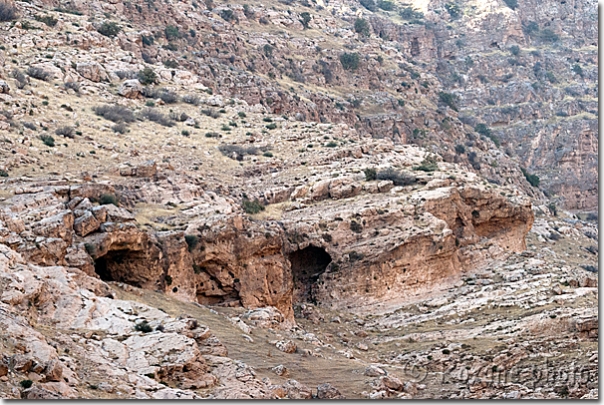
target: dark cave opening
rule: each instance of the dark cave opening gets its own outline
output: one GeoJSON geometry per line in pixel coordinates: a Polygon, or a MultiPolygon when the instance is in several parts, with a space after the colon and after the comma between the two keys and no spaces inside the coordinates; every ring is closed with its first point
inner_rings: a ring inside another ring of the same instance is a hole
{"type": "Polygon", "coordinates": [[[104,256],[96,258],[94,264],[97,275],[104,281],[116,281],[123,282],[140,288],[140,283],[133,281],[136,271],[133,271],[138,267],[140,267],[142,258],[140,252],[128,250],[118,250],[114,251],[110,251],[104,256]]]}
{"type": "Polygon", "coordinates": [[[308,302],[317,303],[313,293],[313,288],[321,274],[325,272],[327,267],[331,263],[332,258],[323,248],[319,248],[311,245],[303,249],[292,252],[289,256],[289,260],[291,264],[294,285],[293,298],[293,303],[302,302],[308,302]]]}

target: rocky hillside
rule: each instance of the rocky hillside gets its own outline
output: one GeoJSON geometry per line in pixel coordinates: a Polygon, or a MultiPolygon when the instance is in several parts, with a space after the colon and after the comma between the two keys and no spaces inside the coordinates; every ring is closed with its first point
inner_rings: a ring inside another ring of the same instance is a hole
{"type": "Polygon", "coordinates": [[[597,133],[595,3],[437,2],[407,4],[379,1],[232,3],[163,0],[105,1],[0,0],[0,323],[7,333],[0,336],[0,392],[3,398],[436,398],[440,397],[555,398],[597,397],[597,231],[597,133]],[[462,365],[476,378],[483,369],[541,367],[540,359],[552,358],[558,368],[578,367],[585,380],[519,381],[488,386],[452,372],[462,365]],[[451,386],[438,376],[457,378],[451,386]],[[421,379],[408,368],[425,370],[421,379]]]}

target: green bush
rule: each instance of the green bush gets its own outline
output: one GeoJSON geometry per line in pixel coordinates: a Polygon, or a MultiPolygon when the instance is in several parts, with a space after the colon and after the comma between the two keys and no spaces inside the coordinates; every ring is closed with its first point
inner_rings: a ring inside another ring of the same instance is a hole
{"type": "Polygon", "coordinates": [[[185,235],[185,241],[187,244],[189,252],[190,252],[198,245],[199,241],[199,237],[196,235],[185,235]]]}
{"type": "Polygon", "coordinates": [[[517,56],[520,54],[520,47],[516,45],[514,45],[509,48],[512,55],[517,56]]]}
{"type": "Polygon", "coordinates": [[[579,76],[583,77],[583,71],[580,65],[579,64],[575,64],[572,69],[574,73],[578,74],[579,76]]]}
{"type": "Polygon", "coordinates": [[[223,19],[228,22],[230,22],[237,19],[234,13],[231,9],[223,9],[220,14],[223,19]]]}
{"type": "Polygon", "coordinates": [[[46,146],[53,147],[55,146],[55,142],[53,137],[49,135],[41,135],[40,138],[46,146]]]}
{"type": "Polygon", "coordinates": [[[533,21],[529,21],[527,24],[523,25],[523,30],[525,34],[530,35],[539,31],[539,27],[537,23],[533,21]]]}
{"type": "Polygon", "coordinates": [[[263,154],[264,157],[272,158],[273,156],[273,154],[269,151],[265,152],[263,154]]]}
{"type": "Polygon", "coordinates": [[[370,181],[378,179],[377,178],[377,172],[375,168],[365,168],[364,171],[366,181],[370,181]]]}
{"type": "Polygon", "coordinates": [[[342,67],[346,70],[353,70],[353,71],[358,69],[359,63],[360,58],[358,53],[343,53],[340,57],[340,61],[342,65],[342,67]]]}
{"type": "Polygon", "coordinates": [[[394,10],[395,6],[393,2],[389,0],[378,0],[377,7],[385,11],[390,11],[394,10]]]}
{"type": "Polygon", "coordinates": [[[30,388],[33,384],[33,381],[28,379],[29,380],[24,380],[20,381],[20,384],[22,388],[26,389],[30,388]]]}
{"type": "Polygon", "coordinates": [[[242,202],[242,207],[247,214],[256,214],[260,212],[265,210],[265,206],[257,199],[253,201],[250,200],[246,198],[244,198],[242,202]]]}
{"type": "Polygon", "coordinates": [[[325,146],[331,148],[337,147],[338,144],[336,142],[332,141],[328,142],[325,146]]]}
{"type": "MultiPolygon", "coordinates": [[[[143,321],[135,325],[134,329],[137,331],[143,332],[144,333],[148,333],[153,331],[153,328],[149,325],[147,321],[143,321]]],[[[170,276],[165,276],[168,277],[170,276]]]]}
{"type": "Polygon", "coordinates": [[[541,30],[538,34],[538,36],[543,42],[547,42],[552,43],[559,41],[559,36],[554,32],[550,29],[543,29],[545,30],[541,30]]]}
{"type": "Polygon", "coordinates": [[[164,61],[163,62],[163,63],[166,68],[173,69],[178,68],[179,65],[178,62],[172,59],[164,61]]]}
{"type": "Polygon", "coordinates": [[[103,205],[114,204],[112,205],[118,206],[118,204],[117,197],[113,194],[112,194],[105,193],[100,196],[99,201],[100,204],[103,205]]]}
{"type": "Polygon", "coordinates": [[[6,171],[2,169],[0,169],[0,177],[8,177],[9,175],[10,174],[6,171]]]}
{"type": "Polygon", "coordinates": [[[391,167],[377,173],[376,178],[378,180],[388,180],[392,181],[395,186],[405,186],[417,183],[417,179],[416,177],[406,173],[400,172],[391,167]]]}
{"type": "Polygon", "coordinates": [[[462,15],[462,11],[460,7],[460,6],[455,3],[452,2],[445,5],[445,8],[451,17],[455,19],[461,16],[462,15]]]}
{"type": "Polygon", "coordinates": [[[516,0],[504,0],[504,2],[510,9],[515,10],[518,6],[518,1],[516,0]]]}
{"type": "Polygon", "coordinates": [[[139,71],[137,75],[139,82],[144,85],[148,85],[156,83],[158,81],[158,77],[154,70],[148,67],[143,68],[145,69],[139,71]]]}
{"type": "Polygon", "coordinates": [[[181,34],[178,27],[171,25],[169,25],[165,27],[164,32],[165,36],[168,41],[170,41],[181,38],[181,34]]]}
{"type": "Polygon", "coordinates": [[[438,165],[434,156],[428,156],[421,162],[420,166],[417,166],[414,170],[429,172],[432,172],[438,170],[438,165]]]}
{"type": "Polygon", "coordinates": [[[420,20],[424,18],[424,14],[421,12],[413,8],[413,7],[408,6],[403,8],[402,8],[399,13],[400,17],[403,19],[408,21],[413,20],[420,20]]]}
{"type": "Polygon", "coordinates": [[[375,11],[376,9],[376,5],[374,0],[360,0],[360,4],[364,7],[370,11],[375,11]]]}
{"type": "Polygon", "coordinates": [[[276,129],[277,127],[278,126],[274,123],[269,123],[271,124],[266,125],[266,128],[270,130],[276,129]]]}
{"type": "Polygon", "coordinates": [[[34,18],[38,21],[43,23],[50,27],[54,27],[57,23],[59,21],[55,18],[49,15],[43,15],[45,16],[40,15],[36,15],[34,18]]]}
{"type": "Polygon", "coordinates": [[[309,28],[309,24],[312,18],[309,12],[303,12],[300,14],[301,18],[300,22],[301,22],[305,30],[309,28]]]}
{"type": "Polygon", "coordinates": [[[104,22],[97,30],[99,33],[107,37],[114,37],[119,34],[119,33],[122,29],[123,28],[116,23],[114,22],[104,22]]]}
{"type": "Polygon", "coordinates": [[[365,37],[367,37],[370,35],[370,31],[369,24],[366,20],[361,18],[357,18],[355,21],[354,28],[355,32],[365,37]]]}
{"type": "Polygon", "coordinates": [[[439,98],[441,102],[442,102],[448,106],[455,111],[458,111],[457,107],[455,103],[456,99],[456,96],[450,93],[443,92],[439,92],[439,98]]]}
{"type": "Polygon", "coordinates": [[[464,145],[459,144],[455,146],[455,149],[456,153],[460,154],[464,154],[465,153],[465,149],[464,145]]]}
{"type": "Polygon", "coordinates": [[[540,183],[540,179],[537,175],[528,173],[525,168],[521,168],[521,172],[522,172],[526,180],[534,187],[538,187],[540,183]]]}

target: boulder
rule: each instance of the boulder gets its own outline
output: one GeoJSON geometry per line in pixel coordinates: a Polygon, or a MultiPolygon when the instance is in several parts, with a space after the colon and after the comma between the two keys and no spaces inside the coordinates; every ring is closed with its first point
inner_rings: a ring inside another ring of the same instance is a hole
{"type": "Polygon", "coordinates": [[[141,98],[142,96],[143,87],[140,82],[136,79],[131,79],[123,82],[120,86],[118,90],[118,94],[126,98],[133,99],[141,98]]]}
{"type": "Polygon", "coordinates": [[[78,74],[84,78],[94,82],[108,81],[108,76],[106,72],[101,65],[97,62],[86,62],[82,63],[78,63],[76,66],[76,70],[78,74]]]}
{"type": "Polygon", "coordinates": [[[74,230],[76,234],[83,237],[95,231],[100,227],[100,223],[94,215],[90,211],[86,211],[83,215],[77,218],[74,223],[74,230]]]}

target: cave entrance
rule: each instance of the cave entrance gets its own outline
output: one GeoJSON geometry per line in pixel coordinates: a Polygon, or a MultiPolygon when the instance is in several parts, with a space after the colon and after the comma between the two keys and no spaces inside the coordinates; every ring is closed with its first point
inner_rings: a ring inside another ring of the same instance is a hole
{"type": "Polygon", "coordinates": [[[116,281],[123,282],[140,288],[140,283],[131,281],[134,274],[133,270],[140,266],[142,262],[141,252],[126,250],[119,250],[115,251],[110,251],[105,255],[95,259],[95,271],[102,281],[116,281]]]}
{"type": "Polygon", "coordinates": [[[313,294],[313,287],[321,274],[325,272],[327,267],[332,260],[331,256],[324,249],[313,246],[308,246],[306,248],[292,252],[289,256],[292,271],[294,287],[293,296],[293,302],[308,302],[317,303],[313,294]]]}

